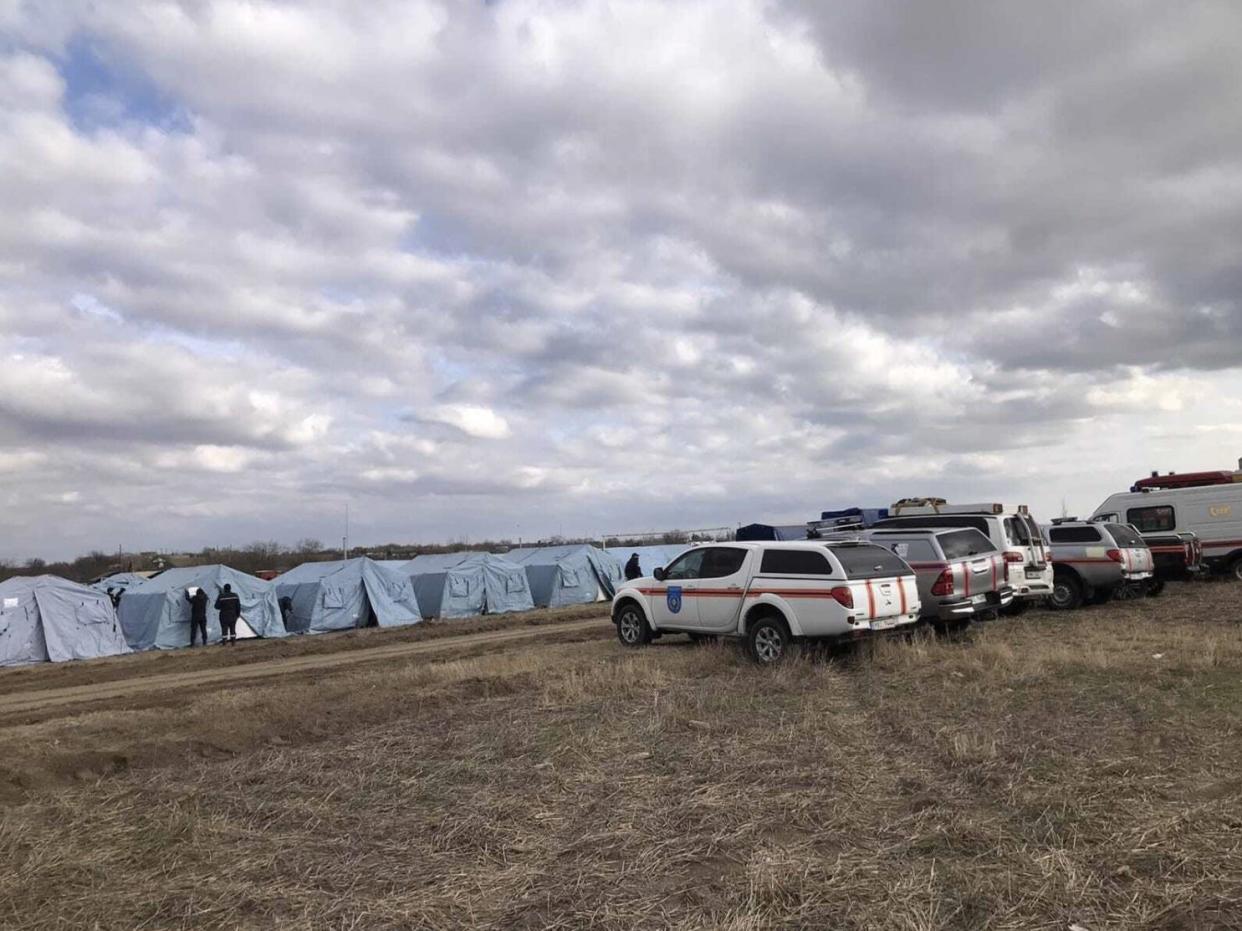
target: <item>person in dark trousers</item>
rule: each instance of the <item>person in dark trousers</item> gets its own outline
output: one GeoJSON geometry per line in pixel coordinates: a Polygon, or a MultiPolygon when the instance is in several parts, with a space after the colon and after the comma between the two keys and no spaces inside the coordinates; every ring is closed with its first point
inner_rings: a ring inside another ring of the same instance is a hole
{"type": "Polygon", "coordinates": [[[241,614],[241,602],[239,596],[231,590],[231,586],[226,583],[214,604],[219,616],[222,632],[222,644],[236,644],[236,624],[241,614]]]}
{"type": "Polygon", "coordinates": [[[640,565],[639,556],[637,553],[633,553],[626,564],[624,569],[626,581],[642,577],[642,571],[640,565]]]}
{"type": "Polygon", "coordinates": [[[195,633],[200,631],[203,646],[207,644],[207,617],[208,595],[200,586],[195,592],[193,596],[187,591],[184,596],[191,606],[191,648],[195,645],[195,633]]]}

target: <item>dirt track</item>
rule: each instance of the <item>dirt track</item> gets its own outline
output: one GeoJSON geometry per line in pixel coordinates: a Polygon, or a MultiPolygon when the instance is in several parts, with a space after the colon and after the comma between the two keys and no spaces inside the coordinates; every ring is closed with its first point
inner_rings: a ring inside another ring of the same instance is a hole
{"type": "Polygon", "coordinates": [[[286,676],[319,670],[332,671],[351,666],[418,655],[445,653],[590,630],[606,631],[606,624],[596,617],[590,620],[448,637],[433,640],[391,644],[343,652],[290,657],[235,666],[167,673],[59,688],[22,691],[0,695],[0,716],[20,715],[63,706],[76,706],[117,700],[150,693],[176,690],[178,694],[203,688],[286,676]]]}

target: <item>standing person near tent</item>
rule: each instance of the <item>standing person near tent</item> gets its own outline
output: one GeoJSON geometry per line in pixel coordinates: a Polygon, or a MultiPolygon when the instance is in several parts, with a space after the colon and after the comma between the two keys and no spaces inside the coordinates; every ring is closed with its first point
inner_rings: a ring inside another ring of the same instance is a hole
{"type": "Polygon", "coordinates": [[[627,581],[642,577],[639,554],[634,552],[627,562],[624,569],[625,577],[627,581]]]}
{"type": "Polygon", "coordinates": [[[231,590],[231,585],[226,583],[214,604],[219,616],[222,632],[222,644],[236,644],[236,624],[241,614],[241,602],[239,596],[231,590]]]}
{"type": "Polygon", "coordinates": [[[190,648],[195,645],[195,633],[200,631],[203,646],[207,644],[207,617],[208,595],[202,588],[197,587],[192,597],[188,589],[185,593],[185,599],[191,604],[191,637],[190,648]]]}

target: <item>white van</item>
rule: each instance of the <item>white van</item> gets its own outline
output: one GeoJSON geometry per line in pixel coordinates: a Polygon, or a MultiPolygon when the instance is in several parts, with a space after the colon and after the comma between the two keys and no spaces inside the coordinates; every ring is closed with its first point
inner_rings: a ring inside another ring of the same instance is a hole
{"type": "Polygon", "coordinates": [[[1229,572],[1242,581],[1242,482],[1234,482],[1167,489],[1148,488],[1112,495],[1095,510],[1091,520],[1106,519],[1111,522],[1132,524],[1144,535],[1159,532],[1191,532],[1197,535],[1202,547],[1204,563],[1214,571],[1229,572]]]}

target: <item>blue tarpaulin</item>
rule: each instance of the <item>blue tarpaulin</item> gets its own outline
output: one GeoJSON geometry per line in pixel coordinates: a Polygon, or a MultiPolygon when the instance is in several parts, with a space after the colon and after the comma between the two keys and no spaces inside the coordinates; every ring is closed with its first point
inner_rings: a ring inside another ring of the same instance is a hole
{"type": "Polygon", "coordinates": [[[277,598],[289,597],[292,601],[291,633],[316,633],[370,626],[393,627],[418,623],[424,618],[413,585],[407,576],[385,564],[365,557],[359,557],[350,560],[306,563],[278,576],[273,582],[277,598]]]}
{"type": "MultiPolygon", "coordinates": [[[[256,635],[262,637],[281,637],[286,634],[272,583],[222,565],[201,566],[169,569],[154,577],[130,586],[121,601],[118,616],[127,642],[134,650],[171,649],[189,646],[191,607],[185,596],[189,588],[203,588],[209,596],[207,620],[208,641],[213,642],[220,640],[219,616],[212,606],[226,582],[241,600],[242,610],[241,621],[256,635]]],[[[239,632],[244,636],[246,631],[239,623],[239,632]]]]}
{"type": "Polygon", "coordinates": [[[56,662],[122,654],[130,652],[108,596],[89,587],[54,576],[46,575],[34,577],[13,577],[0,584],[0,667],[51,661],[56,662]]]}
{"type": "Polygon", "coordinates": [[[598,547],[585,544],[515,549],[500,555],[523,566],[526,572],[534,602],[539,607],[582,604],[613,597],[618,583],[623,579],[621,566],[614,557],[598,547]]]}
{"type": "Polygon", "coordinates": [[[457,553],[425,554],[403,563],[384,563],[411,578],[420,604],[427,617],[458,618],[487,614],[497,614],[532,610],[534,603],[525,569],[502,556],[475,551],[462,551],[457,553]]]}

